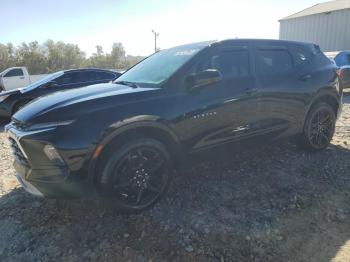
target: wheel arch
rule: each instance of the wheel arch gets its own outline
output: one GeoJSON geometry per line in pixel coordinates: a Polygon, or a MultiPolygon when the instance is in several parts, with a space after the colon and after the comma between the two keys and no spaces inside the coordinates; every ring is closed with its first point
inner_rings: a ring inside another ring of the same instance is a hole
{"type": "Polygon", "coordinates": [[[24,98],[20,99],[13,103],[12,107],[11,108],[11,115],[15,114],[16,112],[17,107],[23,103],[23,104],[27,104],[33,99],[27,98],[24,98]]]}
{"type": "Polygon", "coordinates": [[[305,116],[304,114],[304,119],[303,123],[305,123],[306,118],[312,107],[319,103],[324,102],[330,105],[334,110],[336,117],[338,117],[339,110],[340,104],[339,98],[334,94],[330,92],[323,92],[325,93],[320,93],[316,96],[314,98],[311,102],[308,107],[305,116]]]}
{"type": "Polygon", "coordinates": [[[143,118],[142,120],[138,119],[127,120],[116,123],[110,126],[109,131],[107,130],[105,135],[94,148],[89,165],[89,177],[93,183],[94,183],[98,173],[100,173],[101,164],[105,161],[112,149],[128,140],[136,138],[152,138],[162,142],[169,151],[172,157],[174,157],[174,162],[177,163],[181,161],[182,157],[182,150],[180,142],[177,136],[169,126],[165,123],[156,118],[147,119],[143,118]]]}

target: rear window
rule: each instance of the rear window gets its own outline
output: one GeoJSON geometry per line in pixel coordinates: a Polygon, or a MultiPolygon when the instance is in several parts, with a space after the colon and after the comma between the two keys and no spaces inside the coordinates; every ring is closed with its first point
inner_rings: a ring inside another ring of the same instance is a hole
{"type": "Polygon", "coordinates": [[[292,58],[290,54],[287,50],[270,50],[260,49],[262,50],[257,50],[256,61],[256,68],[257,74],[261,76],[268,75],[276,75],[284,73],[287,73],[291,71],[293,67],[292,58]]]}
{"type": "Polygon", "coordinates": [[[312,50],[307,50],[307,49],[300,46],[292,46],[291,49],[294,61],[294,62],[296,66],[306,64],[311,61],[314,55],[311,51],[312,50]]]}

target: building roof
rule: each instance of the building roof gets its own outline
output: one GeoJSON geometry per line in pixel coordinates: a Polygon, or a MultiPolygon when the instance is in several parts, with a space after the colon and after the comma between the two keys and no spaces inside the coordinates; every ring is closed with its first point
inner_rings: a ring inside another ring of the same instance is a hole
{"type": "Polygon", "coordinates": [[[323,2],[325,3],[320,3],[305,9],[301,11],[281,19],[280,21],[296,18],[301,17],[317,14],[324,13],[326,13],[334,11],[346,9],[350,8],[350,0],[332,0],[334,1],[323,2]]]}

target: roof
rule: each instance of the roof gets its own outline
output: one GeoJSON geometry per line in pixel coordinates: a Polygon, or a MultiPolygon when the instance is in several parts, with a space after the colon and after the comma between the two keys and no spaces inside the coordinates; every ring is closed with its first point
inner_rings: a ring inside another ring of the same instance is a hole
{"type": "Polygon", "coordinates": [[[332,12],[333,11],[341,10],[350,8],[350,0],[332,0],[334,1],[323,2],[325,3],[320,3],[305,9],[301,11],[281,19],[279,21],[287,20],[295,18],[307,16],[316,14],[332,12]]]}
{"type": "Polygon", "coordinates": [[[113,71],[109,69],[92,68],[78,68],[76,69],[69,69],[63,70],[61,71],[65,73],[72,72],[78,72],[91,71],[108,72],[114,73],[118,73],[120,72],[113,71]]]}
{"type": "Polygon", "coordinates": [[[299,41],[289,40],[271,39],[262,39],[255,38],[257,39],[251,38],[236,38],[234,39],[226,39],[218,41],[216,43],[235,42],[246,42],[262,44],[277,44],[275,45],[282,44],[292,44],[305,45],[314,44],[312,43],[299,41]]]}

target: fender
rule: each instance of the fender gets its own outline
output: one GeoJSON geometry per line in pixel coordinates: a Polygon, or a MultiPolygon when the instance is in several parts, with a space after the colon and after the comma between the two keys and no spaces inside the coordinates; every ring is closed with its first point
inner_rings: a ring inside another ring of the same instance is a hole
{"type": "Polygon", "coordinates": [[[322,97],[326,97],[326,96],[334,98],[337,102],[339,107],[341,106],[341,97],[342,95],[338,93],[338,92],[335,88],[331,87],[326,87],[328,88],[323,88],[321,89],[316,93],[308,104],[306,108],[306,110],[303,117],[302,128],[303,128],[307,115],[311,108],[316,102],[316,101],[321,99],[322,97]]]}
{"type": "Polygon", "coordinates": [[[161,119],[157,116],[149,115],[139,115],[141,116],[136,116],[126,119],[117,122],[110,125],[101,135],[94,144],[94,148],[89,152],[92,152],[89,163],[88,168],[88,172],[89,180],[92,181],[98,158],[105,147],[114,139],[119,135],[123,133],[137,128],[148,127],[157,128],[169,134],[175,143],[175,144],[179,146],[176,150],[180,152],[182,151],[180,147],[180,140],[173,130],[168,126],[165,120],[161,119]]]}

